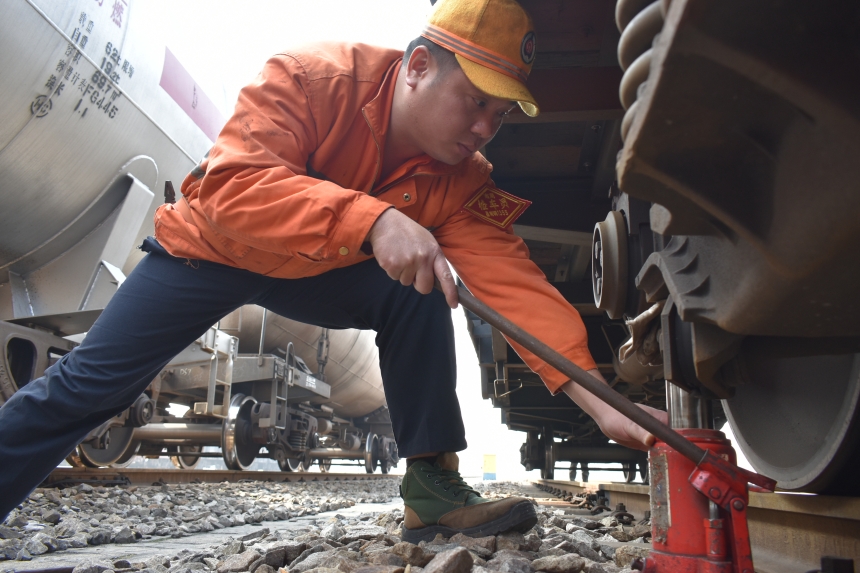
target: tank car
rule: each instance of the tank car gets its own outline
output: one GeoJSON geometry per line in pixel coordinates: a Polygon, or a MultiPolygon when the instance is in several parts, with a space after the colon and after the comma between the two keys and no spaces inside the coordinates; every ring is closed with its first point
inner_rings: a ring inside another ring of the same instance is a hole
{"type": "MultiPolygon", "coordinates": [[[[522,0],[534,17],[539,51],[529,84],[543,109],[536,121],[515,116],[486,149],[498,186],[535,202],[515,229],[531,247],[531,257],[581,313],[589,330],[591,351],[614,386],[638,401],[661,406],[667,389],[699,404],[699,423],[719,426],[728,419],[738,446],[756,471],[776,479],[781,489],[857,496],[860,461],[860,338],[856,292],[860,279],[860,195],[857,190],[860,137],[858,22],[856,7],[844,2],[764,2],[700,0],[621,0],[617,2],[522,0]]],[[[524,465],[551,477],[557,460],[571,461],[572,475],[583,463],[620,462],[629,479],[642,460],[623,459],[568,399],[548,397],[498,334],[472,316],[472,334],[484,372],[483,393],[502,409],[508,426],[528,432],[522,451],[524,465]]]]}
{"type": "MultiPolygon", "coordinates": [[[[0,404],[76,346],[142,254],[134,248],[152,231],[152,217],[164,191],[166,200],[173,191],[171,181],[181,181],[210,147],[225,119],[166,46],[155,41],[134,15],[147,7],[133,0],[102,1],[17,0],[0,5],[3,95],[0,107],[0,256],[0,404]]],[[[171,456],[178,467],[194,467],[201,457],[222,456],[228,468],[245,469],[258,457],[273,457],[284,471],[307,470],[314,462],[326,471],[334,460],[349,460],[385,472],[398,463],[372,332],[333,331],[296,323],[254,307],[245,307],[227,317],[171,361],[130,409],[91,432],[68,458],[74,465],[123,466],[136,455],[171,456]],[[187,407],[182,418],[169,413],[171,403],[187,407]],[[203,450],[215,445],[221,453],[203,450]]]]}

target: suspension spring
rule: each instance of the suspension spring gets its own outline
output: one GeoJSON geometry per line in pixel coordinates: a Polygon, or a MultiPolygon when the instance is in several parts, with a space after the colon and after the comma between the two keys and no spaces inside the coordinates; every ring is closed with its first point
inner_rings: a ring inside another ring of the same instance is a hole
{"type": "Polygon", "coordinates": [[[309,434],[308,430],[297,430],[295,429],[291,431],[288,439],[288,443],[292,449],[298,451],[302,451],[306,449],[307,443],[308,434],[309,434]]]}
{"type": "Polygon", "coordinates": [[[648,79],[654,44],[662,31],[665,15],[671,2],[667,0],[618,0],[616,7],[616,23],[621,34],[618,47],[619,64],[624,72],[620,87],[620,100],[626,112],[622,121],[621,134],[622,140],[626,140],[639,106],[640,99],[648,79]]]}

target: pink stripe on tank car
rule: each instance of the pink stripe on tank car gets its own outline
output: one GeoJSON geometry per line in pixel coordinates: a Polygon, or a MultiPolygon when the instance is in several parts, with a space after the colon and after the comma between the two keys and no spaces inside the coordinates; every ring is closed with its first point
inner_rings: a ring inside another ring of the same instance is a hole
{"type": "Polygon", "coordinates": [[[208,138],[214,142],[226,121],[214,104],[196,83],[192,77],[171,52],[165,47],[165,60],[160,85],[204,133],[208,138]]]}

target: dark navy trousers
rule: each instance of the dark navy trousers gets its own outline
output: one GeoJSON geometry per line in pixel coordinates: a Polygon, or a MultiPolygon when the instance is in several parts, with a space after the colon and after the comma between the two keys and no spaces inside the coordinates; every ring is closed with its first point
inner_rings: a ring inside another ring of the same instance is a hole
{"type": "Polygon", "coordinates": [[[190,261],[170,256],[152,237],[141,247],[148,253],[127,278],[80,345],[48,369],[43,377],[24,386],[0,410],[0,521],[36,487],[92,429],[130,406],[169,361],[228,313],[245,304],[256,304],[290,319],[329,328],[371,329],[376,331],[384,389],[401,458],[434,451],[460,451],[466,448],[465,433],[457,397],[454,335],[450,309],[439,291],[424,296],[392,279],[372,260],[303,279],[277,279],[206,261],[190,261]]]}

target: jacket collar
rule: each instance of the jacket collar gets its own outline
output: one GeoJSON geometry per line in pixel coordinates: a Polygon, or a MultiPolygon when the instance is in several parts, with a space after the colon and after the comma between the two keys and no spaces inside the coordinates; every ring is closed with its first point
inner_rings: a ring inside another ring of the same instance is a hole
{"type": "MultiPolygon", "coordinates": [[[[377,165],[382,166],[382,153],[384,149],[390,121],[396,82],[400,67],[402,62],[402,58],[397,58],[386,72],[381,84],[380,88],[374,98],[361,109],[377,145],[377,165]]],[[[442,176],[456,174],[462,172],[467,161],[463,161],[455,165],[448,165],[438,161],[423,153],[409,160],[396,169],[384,181],[375,181],[373,185],[374,189],[388,185],[399,179],[419,174],[436,175],[442,176]]]]}

